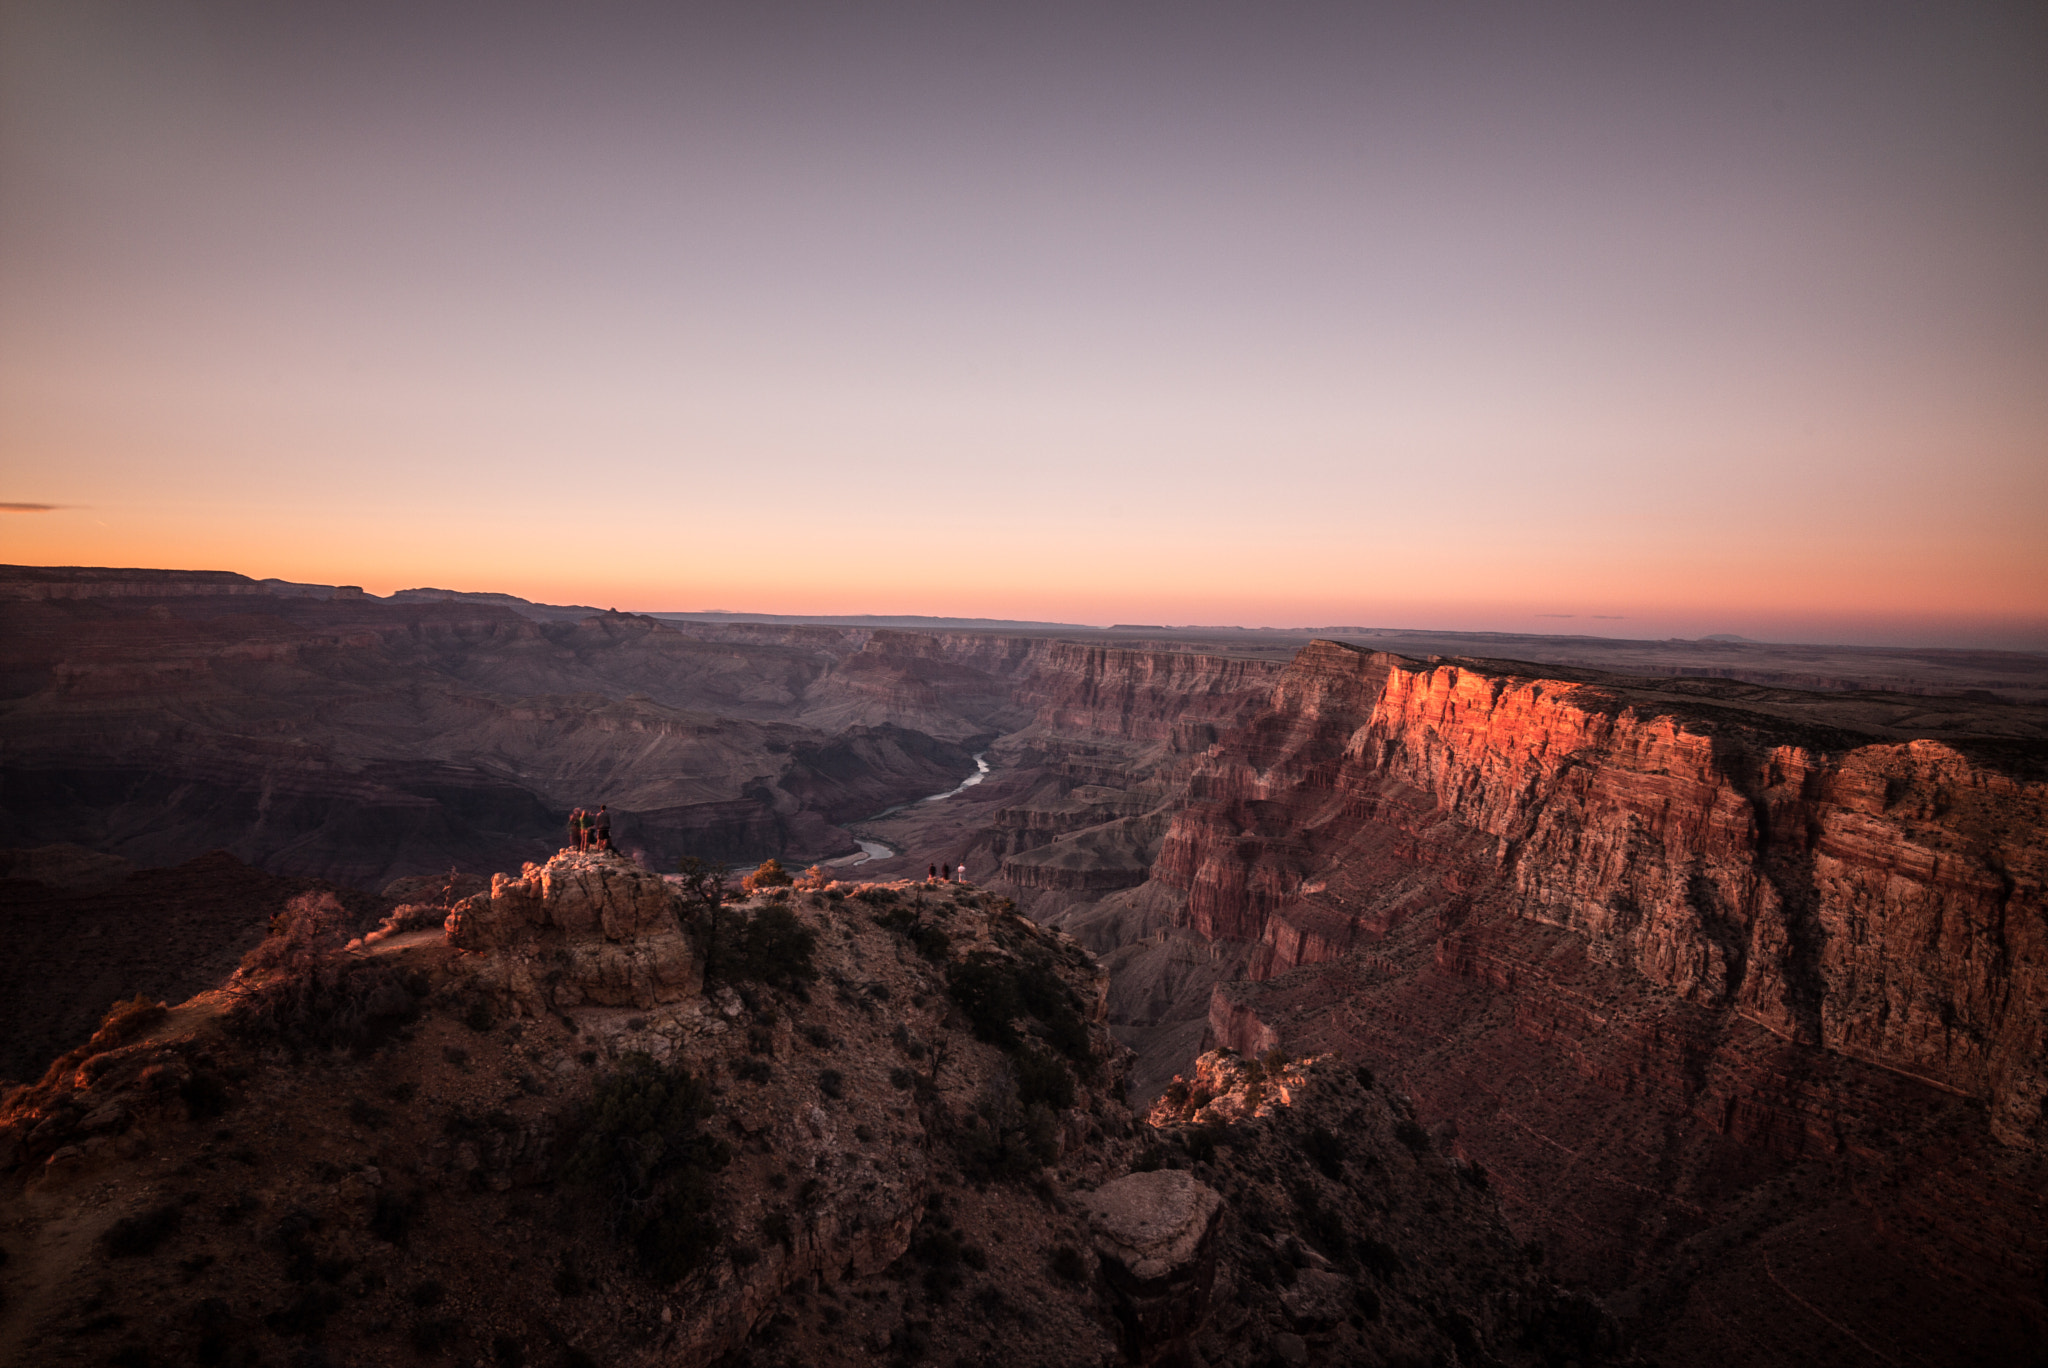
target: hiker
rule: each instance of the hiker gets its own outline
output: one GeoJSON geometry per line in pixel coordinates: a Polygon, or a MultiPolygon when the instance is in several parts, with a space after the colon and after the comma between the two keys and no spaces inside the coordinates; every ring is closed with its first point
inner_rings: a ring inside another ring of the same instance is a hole
{"type": "Polygon", "coordinates": [[[957,883],[964,883],[966,874],[966,866],[964,863],[958,866],[954,881],[957,883]]]}
{"type": "Polygon", "coordinates": [[[583,847],[583,837],[585,814],[583,809],[579,807],[573,810],[568,820],[569,849],[581,851],[583,847]]]}
{"type": "Polygon", "coordinates": [[[608,814],[607,805],[601,804],[594,819],[595,839],[593,844],[595,849],[606,851],[611,850],[611,822],[608,814]]]}
{"type": "Polygon", "coordinates": [[[938,880],[940,876],[938,868],[935,864],[928,864],[927,882],[938,880]]]}

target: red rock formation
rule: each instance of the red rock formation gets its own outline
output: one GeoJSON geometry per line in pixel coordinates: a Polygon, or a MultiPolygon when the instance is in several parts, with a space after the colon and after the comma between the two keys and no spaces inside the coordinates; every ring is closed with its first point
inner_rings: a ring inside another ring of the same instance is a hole
{"type": "Polygon", "coordinates": [[[1238,1048],[1340,1049],[1385,1071],[1494,1175],[1511,1217],[1573,1273],[1641,1305],[1674,1362],[1754,1357],[1725,1327],[1731,1306],[1793,1305],[1798,1315],[1940,1363],[2011,1352],[2044,1319],[2037,1271],[2048,1254],[2043,1028],[2048,1025],[2048,790],[2016,749],[1905,738],[1862,717],[1857,732],[1812,725],[1805,700],[1624,681],[1548,679],[1506,666],[1409,662],[1324,644],[1303,653],[1264,711],[1204,756],[1162,849],[1154,880],[1184,897],[1182,920],[1209,937],[1261,943],[1250,984],[1222,984],[1212,1000],[1211,1038],[1238,1048]],[[1913,1261],[1939,1262],[1957,1280],[1948,1292],[1868,1292],[1913,1261]],[[1793,1171],[1856,1192],[1847,1212],[1782,1186],[1793,1171]],[[1945,1342],[1923,1331],[1955,1296],[1971,1302],[1945,1342]],[[1766,1239],[1778,1260],[1760,1285],[1745,1238],[1766,1239]]]}
{"type": "Polygon", "coordinates": [[[1196,801],[1166,836],[1158,876],[1188,890],[1187,919],[1211,937],[1265,939],[1273,948],[1268,973],[1338,956],[1418,911],[1491,905],[1580,934],[1594,959],[1620,965],[1698,1005],[1727,1009],[1795,1042],[1813,1044],[1985,1099],[1998,1136],[2014,1144],[2039,1135],[2044,1097],[2044,1029],[2048,1029],[2048,931],[2040,907],[2048,850],[2048,785],[2005,774],[1934,741],[1876,745],[1810,735],[1709,708],[1657,710],[1623,691],[1440,665],[1428,669],[1327,644],[1304,654],[1259,721],[1217,749],[1189,784],[1196,801]]]}

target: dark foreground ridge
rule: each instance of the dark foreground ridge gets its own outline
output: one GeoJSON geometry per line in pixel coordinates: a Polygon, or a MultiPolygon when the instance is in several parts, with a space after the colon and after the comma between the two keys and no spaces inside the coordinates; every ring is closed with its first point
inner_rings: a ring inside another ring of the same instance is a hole
{"type": "Polygon", "coordinates": [[[769,890],[728,907],[692,901],[623,857],[565,852],[458,903],[445,920],[415,903],[367,931],[332,894],[300,895],[227,984],[171,1008],[136,1000],[0,1107],[1,1362],[12,1364],[496,1364],[1322,1362],[1596,1363],[1615,1351],[1614,1326],[1596,1304],[1553,1288],[1501,1221],[1482,1171],[1445,1155],[1397,1094],[1335,1061],[1236,1061],[1206,1113],[1138,1118],[1121,1101],[1129,1057],[1101,1026],[1104,971],[1072,941],[1018,917],[1005,899],[962,885],[824,883],[769,890]]]}

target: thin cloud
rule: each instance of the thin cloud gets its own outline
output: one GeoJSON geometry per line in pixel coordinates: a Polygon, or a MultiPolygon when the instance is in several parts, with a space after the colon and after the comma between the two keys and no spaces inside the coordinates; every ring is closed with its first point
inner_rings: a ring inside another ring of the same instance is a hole
{"type": "Polygon", "coordinates": [[[66,506],[24,502],[0,502],[0,513],[40,513],[58,510],[66,506]]]}

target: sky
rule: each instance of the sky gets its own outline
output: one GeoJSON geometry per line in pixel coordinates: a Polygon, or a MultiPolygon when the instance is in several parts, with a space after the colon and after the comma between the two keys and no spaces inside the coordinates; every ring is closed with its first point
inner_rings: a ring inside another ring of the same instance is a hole
{"type": "Polygon", "coordinates": [[[1103,623],[1375,626],[2048,648],[2048,7],[2033,5],[1387,4],[301,4],[0,2],[0,562],[207,568],[388,591],[422,585],[645,610],[935,614],[1103,623]]]}

